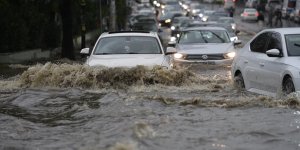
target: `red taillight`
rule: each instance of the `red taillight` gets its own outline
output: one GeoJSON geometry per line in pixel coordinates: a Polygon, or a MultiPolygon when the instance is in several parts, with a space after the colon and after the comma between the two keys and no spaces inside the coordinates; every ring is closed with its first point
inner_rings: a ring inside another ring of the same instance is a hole
{"type": "Polygon", "coordinates": [[[245,11],[243,15],[245,16],[248,16],[248,13],[246,12],[245,11]]]}
{"type": "Polygon", "coordinates": [[[256,11],[255,16],[259,16],[259,13],[257,12],[256,11]]]}

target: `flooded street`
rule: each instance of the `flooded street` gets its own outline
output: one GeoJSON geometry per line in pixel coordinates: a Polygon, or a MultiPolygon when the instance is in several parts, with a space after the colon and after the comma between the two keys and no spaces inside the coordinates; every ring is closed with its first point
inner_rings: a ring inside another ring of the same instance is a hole
{"type": "Polygon", "coordinates": [[[157,150],[161,149],[176,150],[191,149],[198,150],[264,150],[270,149],[275,150],[300,150],[300,99],[292,95],[282,98],[273,98],[238,90],[234,88],[230,79],[230,66],[224,66],[217,67],[211,66],[200,66],[193,70],[165,70],[161,68],[154,68],[150,69],[139,66],[131,69],[118,68],[114,69],[86,67],[80,64],[63,64],[48,63],[29,67],[23,74],[9,78],[4,77],[0,82],[0,149],[30,150],[35,149],[90,150],[157,150]]]}

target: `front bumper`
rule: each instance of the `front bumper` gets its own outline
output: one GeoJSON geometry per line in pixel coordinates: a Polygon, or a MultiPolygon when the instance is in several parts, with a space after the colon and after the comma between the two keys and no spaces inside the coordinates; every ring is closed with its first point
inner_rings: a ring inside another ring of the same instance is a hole
{"type": "Polygon", "coordinates": [[[233,59],[214,60],[186,60],[178,59],[174,59],[172,63],[172,66],[175,68],[187,68],[200,65],[219,65],[230,66],[232,63],[233,59]]]}

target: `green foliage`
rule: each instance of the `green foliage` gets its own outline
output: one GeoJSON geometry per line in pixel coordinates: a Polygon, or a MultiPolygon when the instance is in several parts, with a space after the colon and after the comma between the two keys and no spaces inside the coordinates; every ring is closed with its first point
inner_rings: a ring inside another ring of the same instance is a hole
{"type": "MultiPolygon", "coordinates": [[[[0,0],[0,25],[1,23],[0,30],[1,34],[0,39],[0,53],[13,52],[36,48],[51,49],[60,46],[61,42],[62,29],[61,28],[60,4],[61,0],[0,0]]],[[[85,15],[85,21],[86,27],[88,31],[93,30],[97,28],[97,16],[99,13],[99,6],[95,4],[97,1],[86,0],[85,15]]],[[[72,1],[73,23],[73,35],[80,35],[81,27],[81,22],[80,17],[81,11],[80,0],[74,1],[76,0],[72,1]]]]}
{"type": "Polygon", "coordinates": [[[0,53],[7,52],[12,52],[27,49],[46,47],[54,47],[58,46],[59,42],[59,30],[58,26],[55,22],[54,18],[55,12],[51,6],[52,5],[51,1],[47,1],[31,0],[32,1],[16,0],[13,1],[9,0],[1,0],[0,5],[0,24],[1,22],[0,32],[3,34],[0,37],[0,53]],[[48,37],[51,36],[51,38],[48,37]]]}

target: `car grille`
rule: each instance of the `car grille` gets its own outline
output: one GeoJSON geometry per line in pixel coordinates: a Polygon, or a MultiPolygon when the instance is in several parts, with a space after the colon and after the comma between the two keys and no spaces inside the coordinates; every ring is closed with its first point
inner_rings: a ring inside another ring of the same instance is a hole
{"type": "Polygon", "coordinates": [[[211,54],[205,55],[208,57],[202,56],[206,54],[197,55],[193,54],[193,55],[190,54],[186,56],[185,59],[188,60],[220,60],[225,59],[224,55],[222,54],[211,54]]]}

